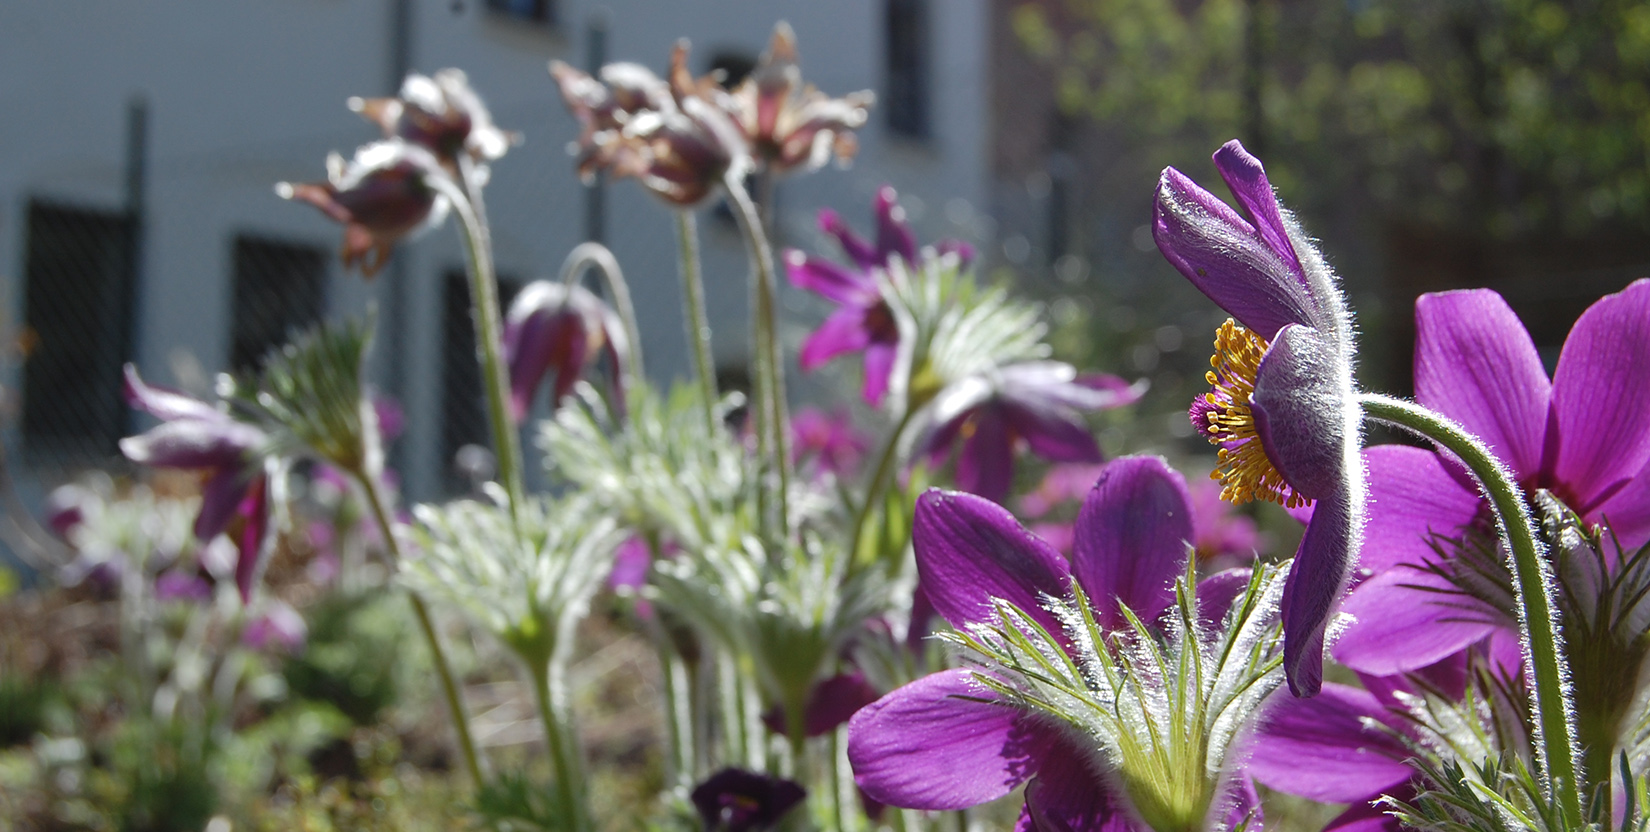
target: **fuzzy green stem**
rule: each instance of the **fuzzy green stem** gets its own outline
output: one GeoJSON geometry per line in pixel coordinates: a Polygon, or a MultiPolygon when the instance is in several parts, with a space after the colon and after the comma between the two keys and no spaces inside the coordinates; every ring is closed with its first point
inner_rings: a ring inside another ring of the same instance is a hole
{"type": "Polygon", "coordinates": [[[1439,445],[1459,457],[1478,479],[1497,516],[1501,533],[1509,546],[1517,590],[1520,625],[1530,673],[1535,682],[1534,705],[1540,758],[1552,792],[1571,823],[1580,824],[1581,811],[1574,728],[1568,716],[1573,712],[1563,664],[1563,647],[1556,612],[1553,607],[1554,581],[1522,492],[1505,465],[1479,440],[1454,421],[1414,403],[1386,396],[1366,394],[1359,398],[1365,414],[1372,419],[1405,428],[1439,445]]]}
{"type": "MultiPolygon", "coordinates": [[[[417,593],[409,591],[408,596],[437,673],[467,771],[478,789],[484,785],[485,781],[481,760],[475,745],[460,691],[425,602],[417,593]]],[[[373,474],[355,470],[354,476],[363,493],[393,563],[398,567],[401,560],[399,541],[382,499],[382,493],[373,474]]]]}
{"type": "Polygon", "coordinates": [[[447,197],[459,222],[461,239],[465,248],[476,340],[488,408],[489,422],[495,447],[499,479],[509,498],[509,508],[513,525],[519,525],[519,504],[523,498],[522,457],[519,440],[509,410],[509,383],[502,357],[502,317],[493,267],[490,235],[480,188],[473,185],[477,180],[467,159],[460,156],[462,185],[441,176],[427,176],[430,186],[447,197]]]}
{"type": "Polygon", "coordinates": [[[696,216],[691,210],[675,211],[679,242],[680,268],[683,293],[684,314],[689,342],[692,349],[697,378],[703,400],[703,411],[708,431],[713,435],[718,427],[715,408],[719,396],[712,354],[711,340],[712,336],[706,308],[700,258],[696,216]]]}
{"type": "Polygon", "coordinates": [[[618,368],[629,374],[624,385],[625,389],[644,378],[644,371],[639,323],[627,282],[616,258],[606,246],[596,242],[585,242],[575,247],[565,259],[560,276],[561,281],[570,291],[578,276],[586,269],[593,268],[601,274],[613,299],[613,305],[623,324],[629,345],[628,367],[618,368]]]}
{"type": "Polygon", "coordinates": [[[592,828],[582,767],[568,721],[564,719],[566,709],[564,703],[565,689],[559,660],[534,661],[529,669],[533,679],[535,697],[554,771],[557,791],[562,811],[566,812],[574,832],[583,832],[592,828]]]}
{"type": "Polygon", "coordinates": [[[870,524],[894,479],[898,466],[901,440],[916,411],[908,407],[901,415],[882,450],[867,486],[863,501],[856,514],[852,528],[854,532],[851,541],[856,555],[850,562],[850,569],[857,568],[861,565],[858,556],[864,547],[870,524]]]}
{"type": "Polygon", "coordinates": [[[753,272],[753,329],[756,376],[755,380],[757,407],[762,417],[758,424],[760,451],[776,473],[778,482],[774,495],[777,533],[770,542],[788,537],[788,490],[790,475],[784,376],[777,335],[776,286],[770,246],[758,212],[740,179],[731,173],[724,177],[724,183],[746,241],[753,272]]]}

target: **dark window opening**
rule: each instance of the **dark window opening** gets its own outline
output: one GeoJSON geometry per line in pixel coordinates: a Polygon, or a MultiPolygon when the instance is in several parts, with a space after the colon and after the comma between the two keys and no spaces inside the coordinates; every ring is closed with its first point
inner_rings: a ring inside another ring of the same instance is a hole
{"type": "Polygon", "coordinates": [[[279,348],[300,331],[318,323],[323,315],[328,257],[320,248],[239,234],[233,243],[233,285],[230,366],[238,374],[257,370],[271,351],[279,348]]]}
{"type": "Polygon", "coordinates": [[[720,51],[713,54],[708,67],[709,72],[717,76],[717,80],[724,89],[733,90],[753,72],[758,61],[748,53],[740,51],[720,51]]]}
{"type": "Polygon", "coordinates": [[[886,51],[887,66],[885,111],[889,129],[895,134],[915,138],[928,138],[930,129],[928,60],[928,21],[925,0],[887,0],[886,51]]]}
{"type": "Polygon", "coordinates": [[[555,24],[555,12],[553,0],[486,0],[485,5],[488,11],[501,16],[532,23],[549,26],[555,24]]]}
{"type": "MultiPolygon", "coordinates": [[[[443,293],[442,402],[442,462],[443,480],[448,493],[469,492],[476,484],[467,469],[477,468],[468,459],[460,466],[460,450],[473,445],[491,452],[492,442],[481,372],[478,362],[468,277],[462,270],[446,274],[443,293]]],[[[507,310],[522,285],[515,280],[500,277],[498,289],[501,310],[507,310]]],[[[489,476],[489,472],[475,471],[489,476]]]]}
{"type": "Polygon", "coordinates": [[[126,432],[127,410],[122,397],[122,365],[130,357],[135,278],[135,225],[128,214],[51,204],[36,200],[28,204],[25,264],[25,312],[22,427],[25,458],[43,462],[65,458],[114,455],[117,441],[126,432]]]}

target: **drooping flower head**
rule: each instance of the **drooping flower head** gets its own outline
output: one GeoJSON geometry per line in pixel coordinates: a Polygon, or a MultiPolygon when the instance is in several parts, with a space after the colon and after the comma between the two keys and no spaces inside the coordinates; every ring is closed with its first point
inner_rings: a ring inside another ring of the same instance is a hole
{"type": "Polygon", "coordinates": [[[523,288],[512,302],[505,321],[503,341],[511,385],[511,412],[516,421],[523,419],[545,374],[553,372],[552,401],[558,404],[571,390],[589,365],[604,354],[610,359],[615,379],[626,370],[629,344],[624,327],[615,312],[599,298],[581,286],[549,281],[536,281],[523,288]]]}
{"type": "MultiPolygon", "coordinates": [[[[852,266],[845,266],[791,248],[783,254],[789,281],[794,285],[820,295],[840,306],[804,343],[798,360],[804,370],[813,370],[842,354],[864,351],[864,376],[862,395],[872,405],[880,404],[889,387],[889,377],[896,361],[900,335],[897,322],[877,283],[876,271],[886,269],[891,258],[898,257],[913,272],[928,251],[920,251],[892,186],[879,188],[874,203],[878,231],[873,243],[860,238],[835,211],[824,209],[819,212],[819,227],[837,240],[852,266]]],[[[972,246],[959,240],[943,240],[932,249],[934,255],[956,254],[960,268],[966,269],[975,257],[972,246]]]]}
{"type": "Polygon", "coordinates": [[[1244,212],[1239,213],[1171,167],[1160,178],[1154,213],[1154,237],[1162,254],[1201,291],[1233,316],[1218,332],[1208,380],[1212,387],[1189,411],[1196,429],[1221,450],[1215,476],[1224,484],[1224,499],[1238,503],[1260,498],[1296,508],[1315,501],[1315,511],[1292,566],[1285,598],[1286,668],[1291,690],[1304,697],[1316,693],[1321,682],[1325,630],[1358,556],[1367,499],[1359,448],[1362,422],[1352,377],[1355,349],[1351,319],[1335,277],[1290,214],[1280,208],[1261,163],[1234,140],[1215,153],[1213,161],[1244,212]]]}
{"type": "Polygon", "coordinates": [[[1006,498],[1013,480],[1013,456],[1022,440],[1036,455],[1053,462],[1098,463],[1104,458],[1082,414],[1126,405],[1138,400],[1147,387],[1143,382],[1131,384],[1115,376],[1095,374],[1080,376],[1072,366],[1054,361],[1035,361],[1011,365],[959,380],[943,389],[930,406],[920,449],[936,464],[942,463],[958,439],[963,444],[956,466],[956,484],[964,490],[997,502],[1006,498]]]}
{"type": "Polygon", "coordinates": [[[448,68],[429,76],[415,73],[406,77],[396,98],[350,98],[347,106],[382,128],[386,138],[398,138],[426,149],[447,165],[454,166],[460,154],[466,154],[473,162],[484,164],[502,157],[510,146],[520,141],[519,135],[502,130],[495,125],[486,106],[470,86],[463,70],[448,68]]]}
{"type": "Polygon", "coordinates": [[[738,127],[727,114],[727,108],[711,102],[714,95],[726,96],[711,78],[694,79],[687,69],[688,44],[681,40],[673,49],[668,83],[644,67],[630,63],[610,64],[602,69],[600,81],[560,61],[551,62],[550,71],[560,87],[565,103],[581,124],[581,136],[574,148],[581,176],[588,178],[600,169],[619,177],[635,177],[647,190],[677,208],[694,208],[714,197],[727,175],[740,175],[750,164],[749,150],[738,127]]]}
{"type": "Polygon", "coordinates": [[[875,100],[874,93],[864,90],[833,99],[802,82],[794,33],[786,22],[776,25],[769,47],[752,73],[725,99],[735,123],[740,127],[757,161],[775,174],[819,169],[833,154],[843,163],[854,157],[858,143],[852,131],[864,125],[868,117],[867,109],[875,100]]]}
{"type": "Polygon", "coordinates": [[[1211,577],[1197,599],[1177,594],[1177,577],[1185,575],[1191,524],[1185,482],[1158,457],[1124,457],[1101,472],[1079,516],[1075,550],[1069,563],[999,506],[970,494],[930,491],[917,501],[913,542],[921,581],[934,607],[988,663],[935,673],[894,691],[856,714],[850,723],[849,754],[859,786],[874,800],[910,808],[950,811],[994,800],[1027,782],[1020,829],[1124,832],[1154,828],[1231,827],[1259,808],[1245,778],[1231,776],[1233,744],[1243,736],[1261,699],[1281,681],[1277,657],[1276,578],[1211,577]],[[1179,685],[1165,662],[1198,680],[1179,685]]]}
{"type": "Polygon", "coordinates": [[[426,176],[442,175],[438,158],[422,147],[398,140],[388,140],[361,146],[347,166],[340,154],[332,153],[327,159],[328,181],[320,183],[278,183],[275,191],[281,198],[309,203],[346,228],[341,255],[345,268],[359,267],[364,277],[373,277],[386,263],[396,242],[440,224],[449,209],[448,201],[429,186],[426,176]]]}
{"type": "Polygon", "coordinates": [[[203,543],[231,530],[240,553],[234,573],[243,601],[249,600],[269,520],[268,479],[263,458],[270,439],[261,428],[236,420],[224,411],[177,391],[146,385],[131,365],[125,368],[125,394],[129,404],[163,421],[145,434],[121,439],[121,452],[133,462],[160,467],[202,471],[206,478],[202,488],[202,503],[194,524],[194,535],[203,543]]]}

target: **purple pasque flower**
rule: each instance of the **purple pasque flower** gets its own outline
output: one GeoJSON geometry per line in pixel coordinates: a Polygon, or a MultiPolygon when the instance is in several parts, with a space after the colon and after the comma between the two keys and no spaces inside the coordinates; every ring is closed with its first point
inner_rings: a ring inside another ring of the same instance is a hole
{"type": "Polygon", "coordinates": [[[730,115],[743,132],[755,158],[774,174],[817,170],[833,155],[845,165],[857,152],[857,141],[852,131],[864,125],[876,96],[866,89],[834,99],[802,83],[794,32],[786,22],[780,22],[775,28],[770,44],[752,73],[723,99],[730,115]]]}
{"type": "MultiPolygon", "coordinates": [[[[1603,297],[1576,319],[1550,382],[1530,336],[1499,294],[1486,289],[1426,294],[1416,300],[1415,396],[1421,404],[1450,417],[1481,438],[1527,490],[1546,489],[1588,523],[1605,523],[1626,552],[1650,542],[1650,407],[1650,280],[1640,279],[1621,292],[1603,297]]],[[[1367,534],[1369,549],[1363,565],[1372,575],[1349,596],[1343,609],[1359,619],[1333,651],[1337,659],[1363,672],[1389,674],[1427,665],[1495,632],[1516,632],[1516,619],[1456,587],[1448,574],[1457,566],[1433,547],[1440,540],[1461,540],[1488,522],[1488,509],[1471,478],[1437,452],[1402,446],[1383,446],[1365,450],[1373,502],[1367,534]]]]}
{"type": "Polygon", "coordinates": [[[243,601],[249,600],[269,516],[264,456],[271,440],[261,428],[237,420],[220,409],[175,390],[147,385],[129,363],[125,369],[125,396],[130,405],[162,420],[148,432],[119,441],[123,454],[135,463],[203,472],[202,505],[194,523],[194,535],[204,543],[221,533],[230,532],[240,550],[235,576],[243,601]]]}
{"type": "MultiPolygon", "coordinates": [[[[804,707],[804,730],[807,737],[824,736],[849,721],[855,713],[874,702],[882,695],[859,670],[850,670],[821,680],[814,684],[804,707]]],[[[789,734],[782,706],[775,705],[762,714],[763,725],[776,734],[789,734]]]]}
{"type": "Polygon", "coordinates": [[[1000,367],[956,381],[942,390],[930,405],[919,448],[936,465],[943,463],[957,439],[962,439],[962,449],[957,459],[955,481],[961,489],[993,501],[1005,499],[1013,482],[1013,455],[1021,440],[1041,458],[1054,462],[1097,463],[1104,458],[1083,417],[1084,412],[1114,408],[1136,402],[1146,389],[1144,381],[1131,384],[1115,376],[1096,374],[1080,376],[1071,365],[1052,361],[1034,361],[1000,367]]]}
{"type": "Polygon", "coordinates": [[[423,147],[399,140],[386,140],[362,146],[347,165],[338,153],[330,154],[327,161],[328,180],[321,183],[278,183],[275,191],[281,198],[309,203],[345,227],[344,241],[341,255],[345,268],[359,267],[364,277],[371,278],[384,267],[396,242],[440,224],[449,209],[448,201],[427,185],[426,176],[443,175],[438,159],[423,147]]]}
{"type": "MultiPolygon", "coordinates": [[[[1157,457],[1124,457],[1109,464],[1094,485],[1078,519],[1076,546],[1070,563],[998,505],[970,494],[932,490],[917,500],[913,541],[921,584],[937,612],[961,632],[1000,624],[1000,610],[1010,605],[1048,633],[1075,637],[1049,603],[1081,589],[1092,605],[1090,614],[1108,634],[1130,629],[1124,606],[1151,623],[1173,604],[1175,579],[1184,574],[1191,526],[1184,481],[1157,457]]],[[[849,753],[858,785],[871,798],[890,805],[929,810],[958,810],[1000,798],[1027,783],[1019,829],[1090,831],[1144,830],[1149,785],[1102,769],[1121,765],[1096,744],[1103,741],[1072,723],[1032,710],[988,683],[997,671],[961,667],[929,675],[899,689],[858,712],[850,722],[849,753]]],[[[1191,822],[1240,819],[1259,807],[1244,779],[1218,774],[1203,806],[1191,807],[1191,822]]],[[[1198,760],[1199,770],[1225,771],[1225,759],[1198,760]]],[[[1071,641],[1058,648],[1072,653],[1071,641]]]]}
{"type": "Polygon", "coordinates": [[[241,634],[241,643],[255,650],[277,650],[291,654],[301,651],[307,640],[307,624],[299,613],[284,601],[270,599],[264,609],[246,625],[241,634]]]}
{"type": "Polygon", "coordinates": [[[801,785],[789,780],[735,768],[725,768],[712,775],[692,791],[691,798],[702,819],[706,832],[759,832],[772,828],[806,798],[807,792],[801,785]]]}
{"type": "Polygon", "coordinates": [[[601,169],[620,177],[635,177],[647,190],[677,208],[696,208],[715,196],[727,175],[740,175],[750,164],[749,150],[740,129],[727,114],[727,107],[713,102],[717,96],[726,96],[711,77],[695,79],[687,69],[687,42],[679,41],[673,49],[668,83],[646,68],[629,62],[604,66],[600,81],[557,60],[549,68],[562,93],[565,104],[581,123],[581,135],[575,149],[580,175],[589,178],[601,169]]]}
{"type": "MultiPolygon", "coordinates": [[[[892,187],[882,186],[873,200],[878,230],[873,243],[857,236],[835,211],[824,209],[818,214],[821,229],[835,237],[852,265],[846,266],[790,248],[783,255],[788,278],[793,285],[815,292],[840,306],[803,344],[798,361],[804,370],[814,370],[841,354],[864,351],[863,397],[870,405],[879,405],[888,388],[900,338],[896,318],[881,293],[875,274],[897,256],[914,269],[925,252],[920,252],[892,187]]],[[[934,249],[935,254],[957,254],[961,268],[967,269],[974,257],[973,246],[958,240],[942,240],[934,249]]]]}
{"type": "Polygon", "coordinates": [[[804,407],[793,413],[790,424],[792,453],[798,463],[810,459],[819,474],[829,473],[838,477],[850,475],[856,471],[868,446],[868,438],[854,428],[849,414],[844,410],[829,414],[816,408],[804,407]]]}
{"type": "Polygon", "coordinates": [[[455,167],[461,153],[482,164],[501,158],[512,144],[520,143],[519,135],[502,130],[495,125],[486,106],[470,86],[463,70],[448,67],[430,76],[414,73],[405,78],[396,98],[350,98],[347,106],[382,128],[387,139],[399,138],[427,149],[446,165],[455,167]]]}
{"type": "Polygon", "coordinates": [[[1197,430],[1220,449],[1215,477],[1225,485],[1223,497],[1236,504],[1259,498],[1294,507],[1315,501],[1315,512],[1294,559],[1285,593],[1286,675],[1297,696],[1313,696],[1321,682],[1325,629],[1358,558],[1367,499],[1363,466],[1358,454],[1363,416],[1355,395],[1352,372],[1355,349],[1351,319],[1336,279],[1291,215],[1280,208],[1261,163],[1234,139],[1214,154],[1214,163],[1244,212],[1238,212],[1173,168],[1163,170],[1154,207],[1154,237],[1162,254],[1195,286],[1233,316],[1219,331],[1208,379],[1214,389],[1194,403],[1189,414],[1197,430]]]}
{"type": "MultiPolygon", "coordinates": [[[[1253,519],[1236,511],[1231,504],[1220,499],[1222,489],[1219,484],[1205,480],[1188,483],[1193,523],[1192,545],[1201,567],[1219,569],[1251,562],[1266,541],[1253,519]]],[[[1064,553],[1070,552],[1075,539],[1074,524],[1056,519],[1067,515],[1083,499],[1104,466],[1100,464],[1075,463],[1051,465],[1036,489],[1020,498],[1020,516],[1041,521],[1030,526],[1031,530],[1064,553]]]]}
{"type": "Polygon", "coordinates": [[[605,303],[582,286],[540,280],[527,285],[515,297],[506,316],[503,340],[511,387],[511,414],[518,422],[524,417],[545,374],[553,372],[552,401],[557,404],[570,392],[589,364],[605,353],[612,363],[615,381],[625,370],[630,348],[625,329],[617,314],[605,303]]]}

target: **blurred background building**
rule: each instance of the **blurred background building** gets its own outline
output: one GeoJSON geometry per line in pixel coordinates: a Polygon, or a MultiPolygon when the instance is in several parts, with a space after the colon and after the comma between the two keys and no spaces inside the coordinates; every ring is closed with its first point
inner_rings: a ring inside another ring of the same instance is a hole
{"type": "MultiPolygon", "coordinates": [[[[0,282],[6,293],[5,446],[30,502],[81,467],[119,465],[115,440],[142,427],[120,400],[120,365],[133,360],[148,378],[206,394],[217,372],[248,368],[298,326],[378,307],[377,380],[408,414],[395,460],[410,498],[431,499],[468,486],[452,465],[458,448],[485,438],[457,236],[446,227],[404,246],[372,283],[338,267],[339,228],[313,210],[276,199],[273,182],[321,180],[325,155],[372,140],[376,129],[343,107],[347,96],[392,94],[406,72],[462,67],[501,125],[526,138],[495,166],[488,197],[503,293],[554,271],[574,244],[591,237],[611,245],[635,289],[651,371],[665,378],[687,372],[671,216],[631,183],[582,186],[564,148],[578,133],[544,67],[553,58],[586,68],[625,59],[662,71],[673,41],[691,38],[693,71],[747,72],[779,19],[795,26],[806,79],[832,95],[868,88],[879,96],[854,166],[780,181],[772,205],[779,245],[830,251],[813,218],[828,205],[867,232],[874,189],[893,183],[923,241],[960,236],[980,246],[987,266],[1048,300],[1061,357],[1095,368],[1152,378],[1154,395],[1101,434],[1110,451],[1197,448],[1181,409],[1202,372],[1218,313],[1163,264],[1150,238],[1150,205],[1157,172],[1168,163],[1215,187],[1209,152],[1235,135],[1266,158],[1274,182],[1347,280],[1368,346],[1360,370],[1372,387],[1407,389],[1412,298],[1423,290],[1490,285],[1505,293],[1551,361],[1571,321],[1592,299],[1650,271],[1650,4],[1641,2],[1436,4],[1413,0],[1107,0],[774,0],[268,0],[249,4],[59,2],[0,5],[0,282]]],[[[746,263],[728,212],[705,210],[700,221],[718,368],[731,385],[744,376],[746,263]]],[[[785,292],[793,348],[821,311],[806,294],[785,292]]]]}

